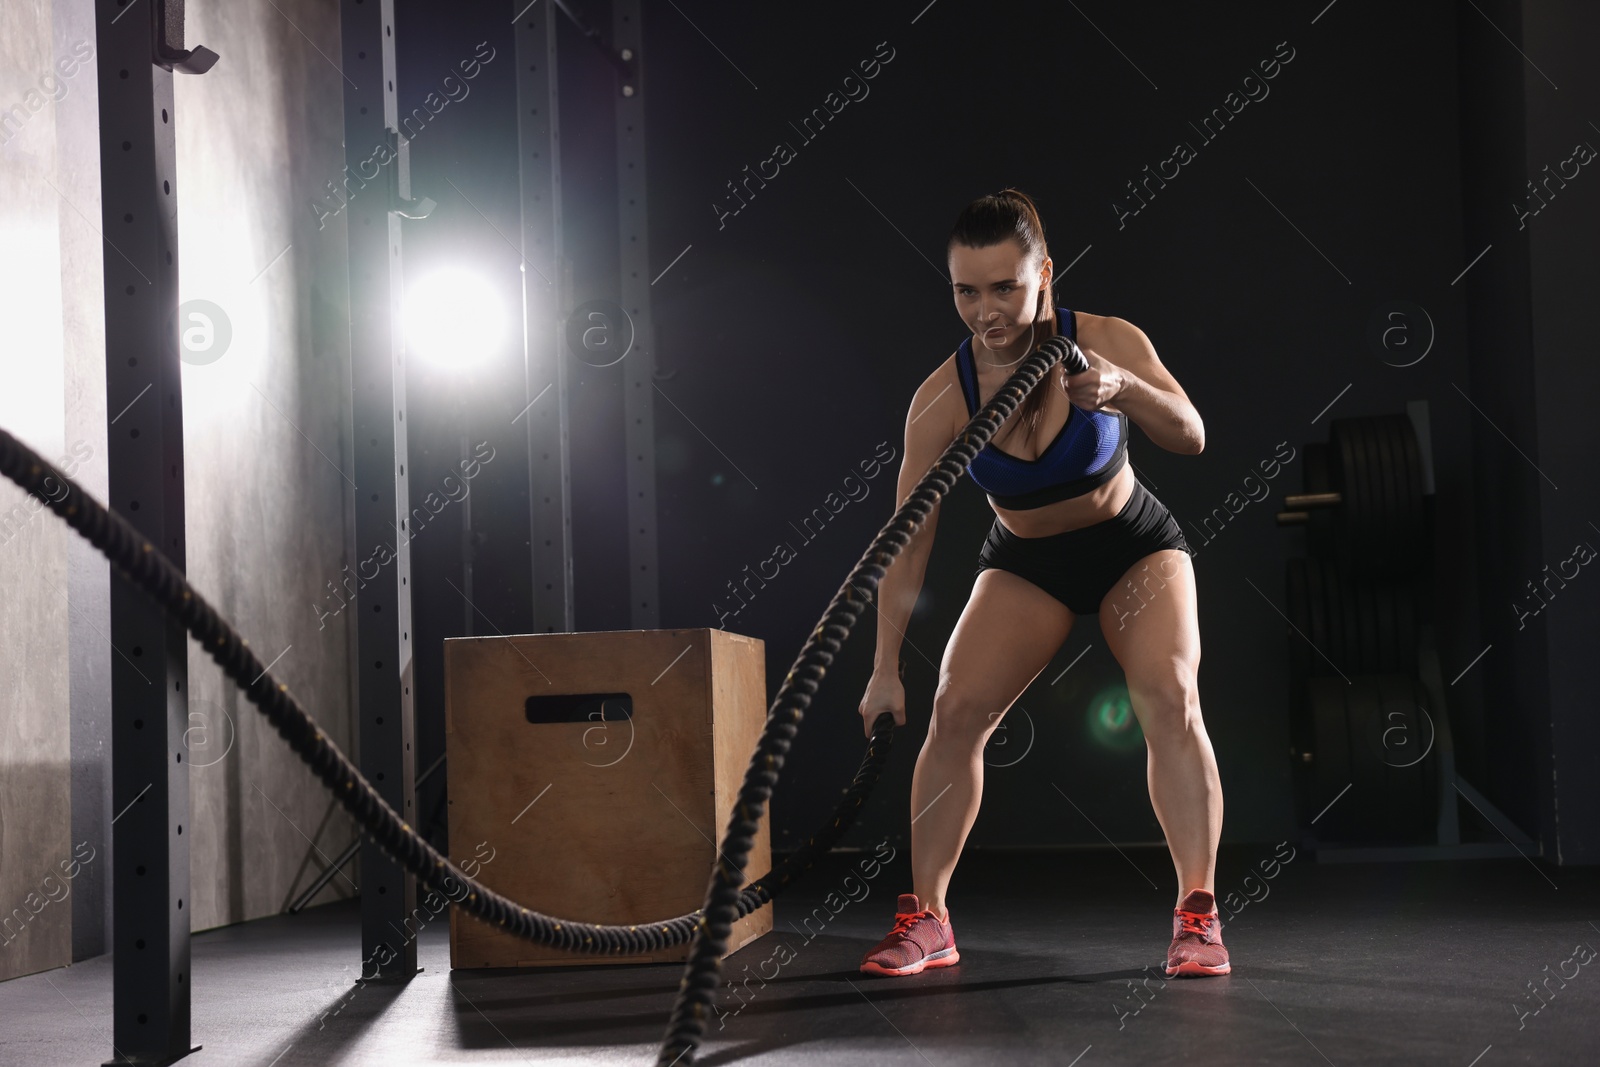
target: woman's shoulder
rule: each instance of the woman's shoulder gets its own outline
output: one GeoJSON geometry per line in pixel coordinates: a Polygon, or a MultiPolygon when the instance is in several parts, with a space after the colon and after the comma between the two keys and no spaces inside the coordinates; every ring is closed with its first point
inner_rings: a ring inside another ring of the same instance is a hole
{"type": "Polygon", "coordinates": [[[916,389],[911,401],[907,416],[908,421],[919,421],[923,415],[935,410],[942,411],[951,416],[944,422],[950,422],[952,426],[960,426],[956,417],[965,410],[965,400],[958,367],[959,347],[947,355],[924,379],[916,389]]]}
{"type": "Polygon", "coordinates": [[[1100,315],[1082,311],[1074,312],[1077,330],[1076,340],[1081,346],[1103,351],[1117,349],[1118,340],[1141,332],[1134,324],[1118,316],[1110,315],[1100,315]]]}
{"type": "Polygon", "coordinates": [[[1104,332],[1111,317],[1080,310],[1072,310],[1067,312],[1074,316],[1075,330],[1075,339],[1079,344],[1094,347],[1095,340],[1104,336],[1104,332]]]}
{"type": "Polygon", "coordinates": [[[960,382],[958,363],[960,352],[959,347],[949,353],[925,378],[916,391],[914,401],[931,404],[937,398],[950,392],[959,392],[960,382]]]}

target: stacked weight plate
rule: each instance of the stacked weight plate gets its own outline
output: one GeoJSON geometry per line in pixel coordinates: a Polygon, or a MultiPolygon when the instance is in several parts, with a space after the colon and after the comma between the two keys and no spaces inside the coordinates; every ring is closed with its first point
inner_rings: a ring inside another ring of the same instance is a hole
{"type": "Polygon", "coordinates": [[[1336,556],[1348,574],[1377,577],[1396,577],[1414,569],[1428,549],[1423,520],[1423,482],[1419,448],[1410,419],[1404,415],[1386,415],[1334,421],[1327,453],[1329,486],[1341,495],[1341,503],[1331,508],[1336,556]]]}
{"type": "Polygon", "coordinates": [[[1302,648],[1291,655],[1302,664],[1301,677],[1363,673],[1412,672],[1416,669],[1419,627],[1417,584],[1412,576],[1392,580],[1353,576],[1337,561],[1313,558],[1288,560],[1291,603],[1297,587],[1308,629],[1304,631],[1316,648],[1300,641],[1302,648]]]}
{"type": "Polygon", "coordinates": [[[1319,841],[1408,842],[1425,841],[1437,827],[1437,761],[1434,757],[1435,715],[1422,684],[1413,674],[1354,674],[1348,682],[1335,676],[1314,678],[1308,685],[1308,707],[1314,745],[1308,796],[1321,803],[1307,812],[1319,841]]]}
{"type": "Polygon", "coordinates": [[[1433,716],[1416,676],[1423,594],[1431,557],[1425,519],[1420,451],[1410,419],[1403,414],[1334,421],[1327,444],[1309,443],[1304,450],[1304,495],[1289,500],[1307,534],[1308,558],[1289,558],[1285,575],[1291,693],[1290,734],[1301,820],[1319,840],[1388,842],[1425,839],[1436,824],[1437,805],[1432,732],[1433,716]],[[1318,813],[1338,795],[1341,799],[1322,816],[1318,813]]]}

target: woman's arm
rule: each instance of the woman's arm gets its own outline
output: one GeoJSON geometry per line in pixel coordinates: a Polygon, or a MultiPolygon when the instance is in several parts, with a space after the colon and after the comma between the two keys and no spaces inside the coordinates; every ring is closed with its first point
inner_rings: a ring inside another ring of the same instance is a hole
{"type": "Polygon", "coordinates": [[[1098,349],[1082,348],[1091,365],[1088,371],[1068,378],[1068,391],[1074,405],[1094,409],[1112,401],[1160,447],[1181,454],[1198,454],[1204,449],[1204,422],[1180,385],[1160,361],[1150,341],[1141,329],[1120,317],[1106,317],[1097,332],[1098,349]]]}
{"type": "MultiPolygon", "coordinates": [[[[897,679],[899,654],[913,610],[923,584],[942,502],[933,506],[926,520],[887,569],[878,589],[878,631],[873,670],[897,679]]],[[[897,482],[896,509],[908,499],[913,489],[955,438],[951,430],[951,405],[961,396],[958,383],[942,380],[950,375],[936,371],[919,387],[908,410],[905,431],[905,450],[897,482]]]]}

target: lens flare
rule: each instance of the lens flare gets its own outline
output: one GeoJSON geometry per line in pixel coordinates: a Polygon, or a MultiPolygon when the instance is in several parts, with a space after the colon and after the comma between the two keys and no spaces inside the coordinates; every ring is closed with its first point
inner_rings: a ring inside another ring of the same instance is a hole
{"type": "Polygon", "coordinates": [[[1103,747],[1116,751],[1126,751],[1139,747],[1144,739],[1125,685],[1119,683],[1104,688],[1090,700],[1087,712],[1087,726],[1091,739],[1103,747]]]}
{"type": "Polygon", "coordinates": [[[498,350],[505,340],[507,329],[507,316],[504,304],[493,286],[484,277],[460,268],[446,268],[430,274],[409,288],[404,313],[405,344],[407,351],[435,366],[447,368],[461,368],[477,364],[498,350]]]}

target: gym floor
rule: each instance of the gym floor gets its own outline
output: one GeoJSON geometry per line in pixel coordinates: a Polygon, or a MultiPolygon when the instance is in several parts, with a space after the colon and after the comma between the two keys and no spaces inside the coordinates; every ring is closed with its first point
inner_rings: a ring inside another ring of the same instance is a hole
{"type": "MultiPolygon", "coordinates": [[[[1217,894],[1254,895],[1223,931],[1235,964],[1231,976],[1163,981],[1159,967],[1170,935],[1171,869],[1164,848],[968,853],[957,873],[951,906],[962,963],[900,980],[868,977],[855,969],[861,954],[892,926],[894,894],[910,886],[904,851],[849,903],[801,928],[801,920],[846,883],[855,854],[835,854],[777,902],[777,928],[724,962],[724,979],[751,979],[741,999],[724,986],[697,1062],[705,1065],[855,1063],[936,1065],[978,1063],[1077,1065],[1187,1063],[1504,1065],[1594,1063],[1600,1040],[1600,965],[1588,965],[1600,943],[1600,869],[1559,869],[1524,859],[1388,864],[1321,864],[1299,851],[1269,879],[1243,877],[1289,849],[1250,844],[1222,849],[1217,894]],[[780,966],[770,961],[780,940],[794,953],[780,966]]],[[[450,972],[446,923],[435,921],[419,937],[423,971],[406,986],[356,985],[360,940],[357,906],[344,903],[202,933],[193,939],[194,1039],[203,1048],[181,1063],[269,1066],[482,1063],[652,1064],[680,976],[678,965],[450,972]]],[[[0,984],[6,1063],[81,1067],[111,1056],[111,957],[0,984]]]]}

